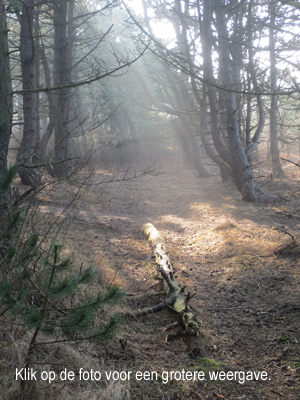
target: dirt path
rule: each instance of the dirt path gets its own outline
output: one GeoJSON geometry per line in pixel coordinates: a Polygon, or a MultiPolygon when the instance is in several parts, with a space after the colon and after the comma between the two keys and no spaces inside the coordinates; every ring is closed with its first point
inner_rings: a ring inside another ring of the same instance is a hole
{"type": "MultiPolygon", "coordinates": [[[[279,254],[275,254],[280,245],[291,243],[291,238],[286,231],[299,241],[299,217],[288,218],[289,209],[294,203],[282,202],[274,206],[254,205],[242,202],[239,195],[231,184],[222,184],[218,176],[200,180],[193,170],[184,167],[179,163],[166,163],[160,167],[159,175],[149,174],[133,180],[102,185],[95,184],[118,173],[114,171],[98,171],[93,180],[93,184],[80,200],[65,238],[72,251],[82,263],[98,262],[101,273],[101,285],[115,280],[133,294],[149,293],[155,282],[156,272],[150,258],[151,250],[139,230],[144,223],[151,222],[161,233],[169,247],[171,259],[181,284],[187,286],[187,291],[197,293],[192,305],[203,324],[202,336],[188,345],[182,340],[164,343],[165,334],[157,331],[157,327],[162,327],[174,320],[172,314],[167,311],[135,321],[129,321],[122,334],[126,342],[126,348],[117,347],[108,351],[107,357],[127,364],[129,368],[160,371],[194,367],[205,358],[213,359],[226,365],[225,371],[267,371],[268,380],[248,381],[242,384],[238,381],[199,382],[151,385],[147,382],[132,383],[133,398],[142,399],[258,399],[300,399],[300,286],[299,261],[300,247],[294,245],[279,254]]],[[[299,177],[293,174],[288,182],[273,183],[273,188],[294,201],[292,193],[299,177]]],[[[152,306],[160,300],[156,298],[137,304],[130,304],[133,309],[152,306]]]]}

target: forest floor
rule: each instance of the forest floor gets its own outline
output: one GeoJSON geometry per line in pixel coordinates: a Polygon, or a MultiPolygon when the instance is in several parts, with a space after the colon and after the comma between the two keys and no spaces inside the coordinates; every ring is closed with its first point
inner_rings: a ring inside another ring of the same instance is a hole
{"type": "MultiPolygon", "coordinates": [[[[167,333],[157,330],[177,320],[175,314],[166,309],[156,314],[126,320],[114,341],[97,349],[97,358],[101,357],[105,369],[140,371],[156,371],[160,376],[158,380],[131,380],[122,384],[130,399],[188,399],[229,400],[300,399],[300,172],[296,166],[289,164],[285,169],[288,178],[273,181],[263,188],[280,198],[272,205],[244,203],[232,183],[223,184],[218,176],[200,179],[195,171],[172,158],[165,161],[153,172],[131,180],[132,172],[126,173],[118,168],[98,168],[86,185],[73,184],[38,196],[40,213],[52,218],[59,215],[77,190],[76,207],[70,204],[64,217],[67,222],[62,229],[63,236],[69,250],[78,265],[95,265],[99,271],[99,284],[103,286],[118,282],[129,294],[144,295],[145,298],[129,296],[122,304],[121,311],[128,312],[152,306],[163,300],[165,296],[147,297],[146,295],[162,289],[155,278],[157,274],[149,244],[141,232],[142,224],[151,222],[165,239],[179,283],[195,296],[190,302],[203,327],[200,336],[188,342],[181,338],[166,342],[167,333]],[[205,380],[175,380],[163,381],[161,377],[164,371],[181,371],[204,370],[205,380]],[[243,380],[243,371],[267,372],[267,379],[243,380]],[[208,373],[215,369],[230,372],[229,379],[211,380],[208,373]],[[106,184],[110,179],[121,180],[106,184]]],[[[101,395],[95,390],[90,398],[100,399],[101,395]]],[[[138,166],[135,173],[141,172],[138,166]]]]}

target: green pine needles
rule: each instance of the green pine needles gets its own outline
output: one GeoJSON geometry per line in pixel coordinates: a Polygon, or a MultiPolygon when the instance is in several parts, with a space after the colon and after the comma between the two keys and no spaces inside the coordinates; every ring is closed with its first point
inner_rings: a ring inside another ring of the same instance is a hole
{"type": "Polygon", "coordinates": [[[92,266],[80,271],[74,271],[74,264],[71,258],[64,256],[64,248],[62,244],[52,242],[46,252],[40,248],[39,234],[34,233],[28,239],[20,252],[14,246],[9,247],[6,255],[2,262],[2,277],[0,283],[0,316],[9,313],[18,319],[21,318],[23,323],[26,328],[35,330],[35,340],[31,343],[31,347],[37,343],[37,334],[41,332],[53,335],[58,339],[52,341],[64,342],[88,340],[101,341],[112,338],[121,320],[117,315],[110,317],[105,316],[106,324],[101,323],[99,311],[104,310],[105,306],[111,306],[119,303],[124,294],[118,286],[112,286],[106,289],[105,293],[95,291],[93,284],[98,274],[92,266]]]}
{"type": "MultiPolygon", "coordinates": [[[[27,232],[24,223],[26,216],[22,209],[13,207],[7,211],[6,217],[9,222],[5,231],[1,233],[0,242],[2,249],[0,253],[0,317],[19,325],[25,331],[30,333],[30,341],[24,365],[30,365],[36,346],[67,342],[82,342],[86,340],[99,342],[108,340],[112,338],[121,322],[121,318],[117,315],[111,315],[112,307],[120,302],[124,294],[118,286],[110,286],[103,292],[98,290],[95,283],[98,273],[93,267],[77,268],[71,257],[67,256],[63,244],[53,240],[47,247],[45,237],[40,236],[39,232],[27,232]]],[[[13,166],[0,181],[0,197],[9,186],[17,171],[13,166]]]]}

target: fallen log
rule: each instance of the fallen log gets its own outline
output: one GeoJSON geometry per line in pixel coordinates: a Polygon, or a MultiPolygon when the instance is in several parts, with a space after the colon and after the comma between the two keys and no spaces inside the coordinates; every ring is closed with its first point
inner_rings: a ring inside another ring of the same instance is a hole
{"type": "MultiPolygon", "coordinates": [[[[149,241],[152,247],[153,255],[159,272],[163,279],[163,286],[167,297],[166,304],[168,306],[178,314],[178,321],[184,330],[184,334],[196,336],[200,333],[200,323],[188,305],[189,300],[195,295],[185,294],[184,291],[185,287],[181,288],[175,276],[174,271],[169,258],[167,245],[159,233],[152,224],[148,223],[142,226],[142,231],[149,241]],[[168,304],[168,299],[173,305],[168,304]]],[[[148,311],[148,313],[158,311],[156,305],[152,311],[148,311]]]]}

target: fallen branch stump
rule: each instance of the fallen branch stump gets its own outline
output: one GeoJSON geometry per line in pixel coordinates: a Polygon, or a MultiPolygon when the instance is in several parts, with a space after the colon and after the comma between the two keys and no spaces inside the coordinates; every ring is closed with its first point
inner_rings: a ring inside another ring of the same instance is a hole
{"type": "MultiPolygon", "coordinates": [[[[152,224],[148,223],[142,226],[142,231],[147,237],[152,247],[153,255],[159,272],[163,279],[163,285],[167,298],[164,303],[177,313],[178,317],[178,321],[184,330],[184,333],[190,335],[198,335],[200,331],[200,324],[188,304],[189,300],[195,295],[185,294],[184,291],[185,287],[181,288],[175,276],[168,254],[167,246],[164,240],[152,224]],[[172,303],[172,307],[168,302],[172,303]]],[[[159,311],[163,308],[161,303],[160,305],[156,306],[151,309],[147,309],[143,315],[159,311]]]]}

